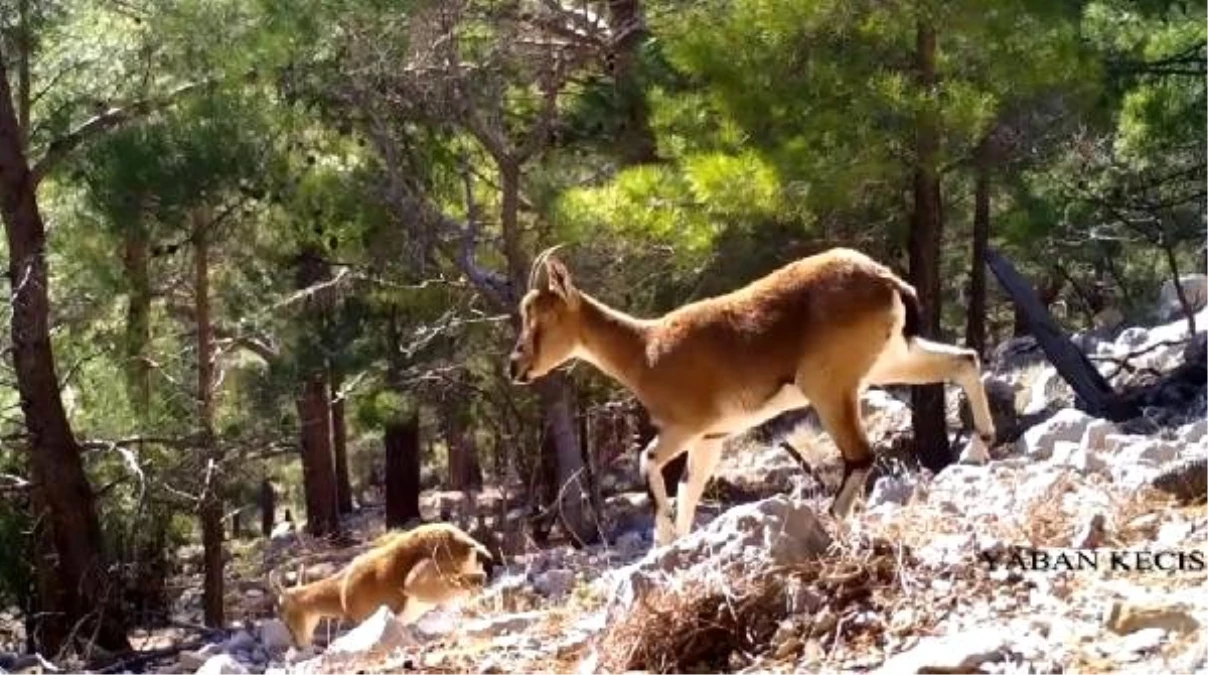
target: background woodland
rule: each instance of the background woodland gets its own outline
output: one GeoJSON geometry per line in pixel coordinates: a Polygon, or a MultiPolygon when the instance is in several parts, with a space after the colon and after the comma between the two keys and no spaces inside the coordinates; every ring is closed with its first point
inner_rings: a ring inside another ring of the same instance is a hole
{"type": "MultiPolygon", "coordinates": [[[[5,229],[0,378],[0,605],[20,608],[32,649],[49,655],[85,644],[111,652],[128,649],[127,628],[164,621],[175,550],[196,541],[205,547],[205,623],[224,625],[224,548],[240,538],[266,537],[286,509],[315,537],[339,537],[342,519],[362,505],[386,502],[386,522],[397,527],[418,518],[421,490],[502,487],[506,503],[526,509],[525,532],[588,543],[599,536],[596,476],[649,430],[627,394],[588,367],[565,370],[528,389],[507,382],[505,361],[532,256],[557,242],[585,292],[644,317],[737,287],[794,258],[840,245],[858,248],[888,263],[919,288],[929,335],[989,351],[1027,329],[986,271],[988,247],[1010,258],[1069,332],[1149,320],[1160,281],[1205,270],[1205,8],[1201,3],[1144,1],[712,0],[350,0],[0,0],[0,211],[5,229]]],[[[951,461],[942,388],[914,392],[914,440],[922,464],[936,469],[951,461]]]]}

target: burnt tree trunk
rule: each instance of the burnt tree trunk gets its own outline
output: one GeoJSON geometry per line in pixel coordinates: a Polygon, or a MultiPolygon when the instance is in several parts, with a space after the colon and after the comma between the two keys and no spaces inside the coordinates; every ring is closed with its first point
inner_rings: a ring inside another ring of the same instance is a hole
{"type": "Polygon", "coordinates": [[[37,204],[36,188],[23,147],[24,136],[15,111],[4,58],[0,54],[0,209],[6,234],[11,315],[12,360],[29,443],[32,479],[38,487],[45,513],[34,514],[48,526],[47,547],[41,549],[37,566],[53,568],[54,587],[42,600],[43,610],[48,613],[41,631],[43,652],[55,653],[66,644],[70,632],[95,637],[95,645],[112,652],[131,649],[119,610],[115,606],[117,588],[111,585],[103,554],[102,535],[93,492],[84,471],[79,448],[63,407],[50,338],[49,276],[46,259],[46,230],[37,204]]]}
{"type": "MultiPolygon", "coordinates": [[[[923,337],[939,339],[942,297],[939,262],[943,228],[938,167],[939,133],[936,105],[936,36],[933,26],[921,20],[916,29],[916,75],[918,84],[927,100],[916,120],[914,183],[914,209],[909,239],[910,279],[917,291],[921,307],[921,330],[923,337]]],[[[922,464],[933,471],[938,471],[951,462],[945,417],[944,385],[939,384],[914,387],[912,393],[912,417],[916,450],[922,464]]]]}
{"type": "Polygon", "coordinates": [[[385,457],[385,478],[386,528],[399,528],[411,521],[420,519],[419,498],[421,489],[420,480],[421,455],[418,416],[412,415],[391,420],[386,426],[384,435],[385,457]]]}
{"type": "Polygon", "coordinates": [[[216,628],[224,625],[223,532],[222,520],[223,506],[221,496],[221,459],[214,432],[214,339],[210,304],[208,218],[204,212],[198,211],[193,219],[195,273],[194,286],[197,350],[197,397],[201,435],[201,448],[204,461],[204,480],[199,507],[202,533],[204,571],[203,594],[204,621],[207,626],[216,628]]]}
{"type": "Polygon", "coordinates": [[[330,371],[331,385],[331,409],[332,441],[338,510],[342,514],[350,514],[353,510],[352,495],[347,456],[347,435],[345,411],[345,400],[341,392],[342,382],[342,375],[338,369],[333,367],[330,371]]]}
{"type": "Polygon", "coordinates": [[[275,517],[276,497],[274,489],[270,481],[266,478],[262,480],[259,493],[259,505],[261,517],[261,529],[262,535],[266,538],[270,538],[275,522],[275,517]]]}
{"type": "Polygon", "coordinates": [[[1023,276],[1018,273],[1010,262],[992,249],[987,249],[987,259],[992,271],[1005,291],[1024,315],[1031,332],[1059,374],[1071,387],[1086,410],[1093,415],[1121,422],[1135,416],[1140,412],[1118,396],[1085,354],[1074,345],[1055,322],[1023,276]]]}
{"type": "Polygon", "coordinates": [[[987,292],[986,265],[985,261],[990,229],[990,193],[991,181],[989,164],[984,150],[979,150],[979,155],[975,167],[974,210],[970,276],[970,296],[968,300],[965,345],[974,350],[981,356],[985,357],[986,336],[987,292]]]}
{"type": "Polygon", "coordinates": [[[314,536],[326,536],[336,534],[340,528],[336,492],[336,482],[331,447],[330,410],[327,384],[322,374],[316,373],[306,379],[297,401],[297,406],[301,430],[301,445],[305,500],[307,512],[307,531],[314,536]]]}
{"type": "MultiPolygon", "coordinates": [[[[1043,308],[1047,311],[1058,298],[1066,283],[1060,274],[1052,273],[1042,279],[1035,292],[1038,300],[1043,308]]],[[[1027,315],[1018,303],[1014,303],[1014,318],[1013,337],[1025,336],[1030,334],[1027,315]]]]}

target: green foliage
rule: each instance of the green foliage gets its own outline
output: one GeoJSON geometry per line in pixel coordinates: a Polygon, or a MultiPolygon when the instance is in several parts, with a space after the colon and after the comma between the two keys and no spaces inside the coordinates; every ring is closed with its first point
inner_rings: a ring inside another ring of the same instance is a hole
{"type": "MultiPolygon", "coordinates": [[[[500,20],[512,6],[462,2],[452,31],[434,24],[441,0],[104,2],[34,2],[30,155],[38,158],[66,133],[111,110],[131,109],[130,119],[88,139],[42,183],[38,199],[49,223],[55,353],[72,426],[83,439],[186,438],[197,430],[195,323],[191,320],[192,236],[197,219],[213,220],[210,279],[219,341],[217,435],[229,455],[230,498],[246,502],[262,474],[299,483],[296,460],[257,456],[296,443],[300,375],[329,367],[342,372],[357,463],[374,461],[383,425],[418,410],[427,435],[452,420],[497,454],[486,465],[521,474],[531,466],[539,428],[536,402],[507,383],[503,358],[514,335],[505,307],[468,274],[467,257],[485,271],[507,276],[499,163],[469,120],[496,125],[507,143],[517,142],[543,112],[536,29],[500,20]],[[144,281],[151,297],[145,355],[152,383],[151,410],[140,411],[131,386],[131,301],[144,281]],[[297,262],[303,252],[319,257],[331,286],[300,294],[297,262]],[[457,42],[458,77],[434,66],[431,49],[440,39],[457,42]],[[127,250],[147,246],[146,280],[127,264],[127,250]]],[[[550,139],[521,165],[517,241],[523,257],[556,240],[577,244],[565,251],[584,289],[636,313],[650,315],[738,286],[797,256],[833,245],[861,247],[904,272],[918,119],[932,115],[937,122],[946,236],[941,253],[947,330],[963,326],[975,164],[988,161],[992,183],[992,241],[1034,276],[1060,271],[1085,288],[1101,281],[1139,318],[1168,270],[1167,246],[1182,271],[1203,270],[1205,81],[1205,8],[1159,0],[899,2],[820,0],[656,0],[642,4],[650,34],[633,55],[632,79],[620,83],[594,45],[559,94],[550,139]],[[622,165],[616,143],[638,97],[660,161],[622,165]],[[914,62],[919,21],[935,27],[938,83],[933,93],[920,88],[914,62]]],[[[149,443],[88,453],[88,473],[100,491],[109,545],[129,560],[157,536],[174,545],[193,535],[191,492],[201,472],[189,443],[149,443]]],[[[0,550],[22,550],[26,512],[0,499],[0,550]]],[[[575,370],[583,407],[619,396],[602,378],[575,370]]],[[[27,585],[21,561],[0,555],[0,602],[27,585]]],[[[0,50],[13,68],[13,3],[0,3],[0,50]]],[[[0,433],[14,439],[19,423],[5,418],[0,433]]],[[[0,407],[17,403],[0,387],[0,407]]]]}

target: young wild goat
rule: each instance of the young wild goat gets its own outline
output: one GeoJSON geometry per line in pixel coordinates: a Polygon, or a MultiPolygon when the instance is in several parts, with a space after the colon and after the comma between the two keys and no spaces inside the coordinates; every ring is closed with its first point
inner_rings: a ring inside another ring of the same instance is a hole
{"type": "Polygon", "coordinates": [[[361,622],[385,604],[405,624],[414,622],[429,609],[467,598],[484,588],[493,559],[488,549],[456,526],[444,523],[430,523],[409,530],[388,532],[373,542],[371,549],[350,561],[346,567],[329,577],[303,585],[300,573],[297,587],[286,588],[270,573],[269,582],[276,594],[280,614],[298,647],[309,647],[316,626],[323,616],[361,622]]]}
{"type": "Polygon", "coordinates": [[[830,509],[833,516],[846,519],[865,482],[874,459],[861,420],[859,395],[867,385],[958,383],[969,399],[978,436],[974,441],[975,459],[985,461],[995,431],[980,378],[980,362],[975,352],[919,337],[920,309],[915,289],[884,266],[855,250],[839,248],[792,262],[733,292],[687,304],[657,319],[639,319],[612,308],[576,288],[566,267],[546,250],[537,257],[530,272],[528,293],[520,301],[521,328],[509,365],[510,376],[518,384],[529,383],[574,357],[588,362],[627,387],[647,409],[659,433],[643,451],[640,467],[654,500],[656,546],[688,533],[705,486],[716,467],[724,440],[789,409],[811,405],[842,454],[846,471],[830,509]],[[678,487],[674,527],[660,468],[683,452],[688,452],[687,470],[678,487]]]}

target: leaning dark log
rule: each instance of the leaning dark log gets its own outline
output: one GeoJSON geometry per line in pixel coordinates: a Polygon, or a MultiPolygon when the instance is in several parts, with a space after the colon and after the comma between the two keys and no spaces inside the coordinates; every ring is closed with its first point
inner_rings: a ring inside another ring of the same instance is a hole
{"type": "Polygon", "coordinates": [[[1028,328],[1058,373],[1072,388],[1086,411],[1090,414],[1115,421],[1123,421],[1137,416],[1139,411],[1132,401],[1121,398],[1085,355],[1065,334],[1042,304],[1029,283],[1006,258],[992,248],[987,251],[987,263],[999,283],[1026,320],[1028,328]]]}

